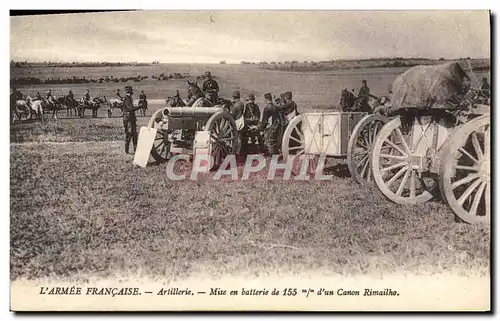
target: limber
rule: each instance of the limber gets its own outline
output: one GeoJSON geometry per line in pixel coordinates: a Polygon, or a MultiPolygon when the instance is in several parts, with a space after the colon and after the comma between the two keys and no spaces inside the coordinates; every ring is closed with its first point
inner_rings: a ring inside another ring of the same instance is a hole
{"type": "MultiPolygon", "coordinates": [[[[308,173],[309,163],[309,157],[301,155],[289,157],[286,162],[280,162],[279,155],[273,155],[270,160],[269,165],[267,158],[261,155],[248,155],[240,177],[238,167],[235,155],[227,155],[213,176],[213,180],[219,180],[225,176],[230,176],[231,180],[237,181],[240,180],[244,181],[249,179],[251,173],[258,173],[267,170],[266,180],[275,180],[277,171],[283,170],[283,175],[279,180],[290,180],[292,179],[292,168],[300,168],[299,174],[294,176],[292,180],[299,181],[315,180],[317,181],[332,180],[334,175],[322,175],[326,160],[326,156],[320,156],[317,162],[315,162],[316,168],[312,176],[308,173]]],[[[168,160],[166,168],[166,173],[167,179],[176,181],[183,180],[198,180],[198,173],[206,173],[211,171],[214,160],[211,155],[198,154],[194,156],[191,170],[180,174],[174,173],[174,167],[177,162],[182,160],[189,161],[191,156],[184,154],[177,154],[168,160]]]]}

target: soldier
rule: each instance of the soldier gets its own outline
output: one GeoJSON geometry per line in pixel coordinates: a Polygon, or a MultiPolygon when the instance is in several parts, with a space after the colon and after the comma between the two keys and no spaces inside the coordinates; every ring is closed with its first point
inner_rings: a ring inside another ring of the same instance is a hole
{"type": "Polygon", "coordinates": [[[142,100],[146,101],[147,98],[144,92],[144,90],[141,90],[141,92],[139,96],[139,99],[142,100]]]}
{"type": "Polygon", "coordinates": [[[24,99],[23,98],[23,96],[21,92],[16,89],[18,88],[13,88],[13,90],[11,94],[11,100],[15,101],[20,100],[24,99]]]}
{"type": "Polygon", "coordinates": [[[117,89],[116,96],[116,98],[121,99],[119,100],[123,101],[123,98],[120,93],[120,89],[117,89]]]}
{"type": "Polygon", "coordinates": [[[38,92],[37,92],[35,100],[39,100],[42,101],[43,100],[41,94],[38,92]]]}
{"type": "Polygon", "coordinates": [[[134,147],[134,153],[136,149],[138,137],[136,119],[135,111],[140,108],[133,106],[133,101],[132,97],[133,91],[131,86],[126,86],[125,88],[126,96],[124,97],[123,108],[123,122],[125,133],[125,153],[129,154],[129,148],[131,139],[134,147]]]}
{"type": "Polygon", "coordinates": [[[68,96],[67,96],[70,101],[74,101],[74,95],[72,91],[73,90],[69,90],[68,96]]]}
{"type": "Polygon", "coordinates": [[[233,118],[236,122],[238,132],[241,143],[240,154],[245,157],[247,150],[247,140],[245,136],[245,120],[244,116],[245,110],[245,105],[241,100],[240,91],[234,91],[232,97],[233,98],[231,102],[232,106],[230,109],[230,113],[233,118]]]}
{"type": "Polygon", "coordinates": [[[258,142],[261,152],[264,148],[264,144],[262,136],[255,132],[257,128],[254,127],[258,126],[261,114],[259,106],[255,102],[255,94],[250,94],[247,98],[248,103],[245,106],[245,114],[244,112],[245,124],[247,125],[250,136],[249,140],[251,144],[254,144],[256,139],[258,142]]]}
{"type": "Polygon", "coordinates": [[[370,90],[368,86],[367,87],[367,82],[366,80],[362,80],[362,86],[359,91],[358,95],[358,99],[362,99],[361,100],[359,104],[361,110],[369,110],[368,101],[368,97],[370,94],[370,90]]]}
{"type": "Polygon", "coordinates": [[[284,99],[281,105],[277,107],[277,108],[279,112],[283,113],[284,119],[287,124],[297,115],[297,107],[296,103],[292,100],[292,94],[289,90],[288,92],[284,93],[283,97],[284,99]]]}
{"type": "Polygon", "coordinates": [[[53,103],[53,96],[50,88],[49,91],[48,91],[46,96],[47,102],[52,103],[53,103]]]}
{"type": "Polygon", "coordinates": [[[205,75],[207,79],[203,84],[202,86],[202,90],[206,96],[212,103],[214,105],[216,105],[218,100],[218,96],[219,88],[218,83],[212,78],[211,73],[212,72],[206,70],[205,75]]]}
{"type": "Polygon", "coordinates": [[[84,103],[86,104],[90,104],[90,98],[91,100],[90,94],[90,90],[89,92],[88,88],[84,96],[84,103]]]}
{"type": "Polygon", "coordinates": [[[264,138],[267,151],[270,155],[278,154],[279,150],[279,144],[281,133],[281,128],[283,121],[282,114],[278,112],[275,106],[272,101],[272,96],[270,93],[266,93],[264,97],[266,105],[264,109],[261,122],[259,124],[259,129],[264,132],[264,138]]]}

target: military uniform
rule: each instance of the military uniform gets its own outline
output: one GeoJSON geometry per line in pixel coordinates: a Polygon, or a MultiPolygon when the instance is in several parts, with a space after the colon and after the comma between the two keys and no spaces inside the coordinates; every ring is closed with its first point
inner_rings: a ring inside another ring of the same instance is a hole
{"type": "Polygon", "coordinates": [[[255,97],[252,93],[248,97],[249,102],[245,106],[245,110],[244,115],[247,132],[249,135],[249,142],[253,144],[257,141],[259,145],[259,149],[262,150],[264,149],[264,144],[263,137],[256,132],[257,128],[251,129],[250,130],[250,126],[258,126],[261,114],[259,106],[255,102],[255,97]]]}
{"type": "Polygon", "coordinates": [[[202,90],[210,101],[215,105],[216,103],[217,105],[218,97],[219,87],[217,82],[213,79],[212,80],[210,72],[205,73],[208,78],[203,84],[202,86],[202,90]]]}
{"type": "Polygon", "coordinates": [[[137,130],[137,121],[136,117],[135,112],[137,108],[133,106],[132,92],[132,87],[128,86],[125,89],[127,94],[124,98],[123,107],[123,122],[125,133],[125,151],[128,155],[129,151],[130,141],[132,140],[134,148],[134,153],[137,146],[138,135],[137,130]]]}
{"type": "Polygon", "coordinates": [[[363,80],[363,85],[360,89],[358,95],[358,99],[362,99],[361,100],[359,104],[361,111],[364,111],[369,110],[368,99],[369,94],[370,96],[370,90],[368,86],[367,85],[365,80],[363,80]]]}
{"type": "Polygon", "coordinates": [[[263,111],[262,115],[262,119],[259,125],[259,128],[264,131],[264,136],[265,146],[269,154],[272,155],[279,153],[279,145],[281,138],[281,131],[283,122],[283,118],[282,114],[278,111],[276,107],[272,102],[272,97],[270,93],[263,95],[266,100],[266,105],[263,111]]]}
{"type": "Polygon", "coordinates": [[[483,81],[481,87],[481,91],[483,95],[487,98],[491,97],[490,96],[490,86],[486,78],[483,78],[483,81]]]}
{"type": "Polygon", "coordinates": [[[278,111],[282,113],[284,117],[285,122],[288,123],[297,115],[297,107],[296,103],[292,100],[292,94],[291,92],[287,92],[283,95],[285,99],[280,106],[277,107],[278,111]]]}

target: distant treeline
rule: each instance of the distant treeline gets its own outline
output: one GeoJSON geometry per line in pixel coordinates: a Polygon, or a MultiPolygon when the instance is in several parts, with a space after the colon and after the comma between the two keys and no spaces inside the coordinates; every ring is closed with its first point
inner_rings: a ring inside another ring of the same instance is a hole
{"type": "Polygon", "coordinates": [[[490,63],[488,59],[471,59],[470,57],[453,60],[449,60],[442,58],[438,59],[418,58],[408,58],[396,57],[394,58],[376,58],[353,60],[339,60],[321,61],[317,62],[313,61],[307,61],[299,62],[295,60],[291,61],[276,62],[272,61],[270,62],[262,61],[258,63],[252,63],[244,61],[240,62],[243,64],[256,64],[265,69],[288,71],[305,71],[320,71],[333,70],[352,69],[375,68],[387,68],[410,67],[418,65],[430,65],[442,63],[446,61],[459,61],[464,67],[468,68],[465,61],[470,61],[471,64],[474,70],[486,70],[490,68],[490,63]]]}
{"type": "Polygon", "coordinates": [[[24,67],[43,66],[54,67],[112,67],[135,66],[148,66],[152,65],[159,64],[159,61],[155,61],[151,63],[127,62],[66,62],[52,62],[48,61],[42,62],[15,61],[12,60],[10,63],[11,67],[15,67],[19,68],[24,67]]]}
{"type": "MultiPolygon", "coordinates": [[[[42,79],[35,77],[27,77],[17,78],[11,79],[11,86],[28,85],[55,84],[77,84],[100,83],[115,83],[126,82],[130,81],[139,82],[150,78],[149,77],[139,75],[134,77],[123,77],[105,76],[98,78],[94,78],[78,77],[74,76],[70,78],[52,78],[42,79]]],[[[180,79],[191,78],[191,76],[188,72],[183,74],[179,73],[167,74],[163,73],[158,76],[154,75],[151,78],[152,79],[158,81],[165,81],[171,79],[180,79]]],[[[204,75],[200,75],[195,78],[202,81],[205,77],[204,75]]]]}

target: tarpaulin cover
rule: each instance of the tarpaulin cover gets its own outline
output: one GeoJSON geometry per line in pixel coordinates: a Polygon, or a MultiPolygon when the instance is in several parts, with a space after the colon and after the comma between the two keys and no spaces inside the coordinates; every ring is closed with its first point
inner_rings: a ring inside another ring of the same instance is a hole
{"type": "Polygon", "coordinates": [[[393,111],[402,108],[431,108],[434,106],[453,106],[445,102],[454,102],[461,95],[463,86],[463,81],[466,76],[465,72],[457,62],[452,62],[444,64],[429,66],[420,65],[411,68],[396,78],[392,85],[392,92],[391,103],[393,111]]]}

